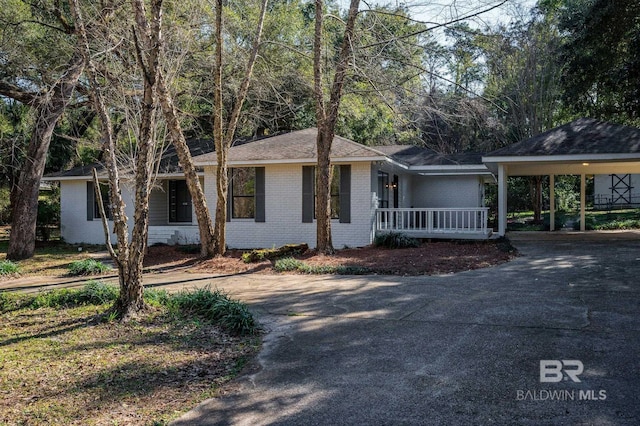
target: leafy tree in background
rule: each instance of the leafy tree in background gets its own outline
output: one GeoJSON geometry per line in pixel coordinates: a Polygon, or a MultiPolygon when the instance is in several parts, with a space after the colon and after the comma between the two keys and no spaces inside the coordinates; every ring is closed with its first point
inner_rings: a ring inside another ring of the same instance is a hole
{"type": "Polygon", "coordinates": [[[540,7],[548,17],[557,17],[564,39],[561,60],[567,65],[562,77],[563,95],[566,107],[576,116],[588,116],[599,119],[628,124],[640,124],[640,57],[640,3],[636,0],[545,0],[540,2],[540,7]]]}
{"type": "Polygon", "coordinates": [[[24,159],[19,175],[11,190],[12,220],[11,232],[7,258],[13,260],[25,259],[33,256],[35,248],[37,209],[40,181],[44,172],[46,160],[55,127],[74,97],[75,90],[84,68],[84,62],[76,47],[75,29],[60,2],[49,3],[45,2],[28,3],[16,0],[3,0],[0,4],[0,21],[5,29],[10,27],[12,31],[3,31],[0,44],[3,66],[0,70],[0,95],[13,99],[33,109],[33,125],[29,143],[25,150],[24,159]]]}

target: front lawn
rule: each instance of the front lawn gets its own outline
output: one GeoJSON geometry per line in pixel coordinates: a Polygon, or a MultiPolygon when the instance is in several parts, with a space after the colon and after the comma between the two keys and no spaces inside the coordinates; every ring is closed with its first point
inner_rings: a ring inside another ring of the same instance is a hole
{"type": "MultiPolygon", "coordinates": [[[[40,295],[41,301],[18,301],[24,297],[33,299],[35,295],[20,295],[0,293],[0,424],[58,425],[77,424],[133,424],[138,425],[165,424],[204,400],[217,395],[221,386],[237,375],[254,356],[261,344],[257,335],[239,337],[231,334],[215,323],[197,315],[185,316],[158,303],[141,320],[124,324],[112,321],[103,315],[110,304],[59,307],[71,300],[86,300],[70,294],[64,294],[53,297],[40,295]]],[[[155,293],[156,301],[170,296],[155,293]]]]}
{"type": "MultiPolygon", "coordinates": [[[[626,209],[609,211],[599,210],[587,210],[585,214],[586,230],[621,230],[640,229],[640,209],[626,209]]],[[[540,231],[549,230],[550,216],[548,211],[542,213],[542,218],[543,224],[533,223],[533,212],[518,212],[509,214],[507,228],[512,231],[540,231]]],[[[555,226],[556,230],[566,227],[576,230],[580,230],[580,211],[575,212],[556,212],[555,217],[555,226]]]]}
{"type": "MultiPolygon", "coordinates": [[[[31,258],[17,262],[21,276],[29,276],[33,275],[48,276],[62,276],[69,273],[69,267],[73,262],[85,260],[89,257],[89,253],[104,251],[104,247],[100,246],[84,245],[71,245],[60,242],[37,242],[35,255],[31,258]]],[[[8,244],[8,240],[0,241],[0,259],[4,259],[7,252],[8,244]]]]}

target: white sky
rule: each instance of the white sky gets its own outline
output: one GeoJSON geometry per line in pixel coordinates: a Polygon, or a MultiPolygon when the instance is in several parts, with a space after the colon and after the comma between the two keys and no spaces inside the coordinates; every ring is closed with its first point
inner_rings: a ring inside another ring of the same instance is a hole
{"type": "MultiPolygon", "coordinates": [[[[413,18],[431,23],[443,23],[449,21],[454,17],[467,16],[500,4],[503,0],[405,0],[361,0],[361,9],[365,9],[369,6],[377,5],[407,5],[413,18]]],[[[469,21],[471,25],[483,26],[487,24],[492,25],[499,23],[507,24],[517,16],[528,13],[530,9],[536,5],[537,0],[507,0],[505,4],[469,21]]],[[[348,7],[350,0],[336,0],[344,9],[348,7]]]]}

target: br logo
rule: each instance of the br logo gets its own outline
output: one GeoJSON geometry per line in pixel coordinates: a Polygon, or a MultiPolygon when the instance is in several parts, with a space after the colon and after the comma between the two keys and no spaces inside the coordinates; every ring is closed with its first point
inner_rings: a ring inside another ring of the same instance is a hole
{"type": "Polygon", "coordinates": [[[583,373],[584,367],[582,362],[578,360],[540,360],[540,382],[547,382],[556,383],[566,379],[567,377],[574,382],[582,382],[577,376],[583,373]]]}

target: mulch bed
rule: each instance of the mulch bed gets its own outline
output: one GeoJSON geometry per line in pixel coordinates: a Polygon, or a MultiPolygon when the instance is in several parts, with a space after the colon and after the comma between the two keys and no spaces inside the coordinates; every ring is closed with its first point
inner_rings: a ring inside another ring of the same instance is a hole
{"type": "MultiPolygon", "coordinates": [[[[391,249],[370,246],[362,248],[337,250],[333,255],[320,254],[312,250],[295,257],[312,266],[339,266],[365,268],[373,274],[404,275],[429,275],[453,273],[492,266],[508,261],[518,254],[506,239],[498,240],[476,242],[442,241],[424,243],[419,248],[391,249]]],[[[218,274],[257,273],[276,273],[270,260],[247,264],[241,258],[243,251],[231,250],[225,256],[206,260],[198,260],[198,253],[185,253],[180,247],[170,246],[150,247],[145,260],[145,266],[159,268],[187,267],[194,272],[218,274]]]]}

